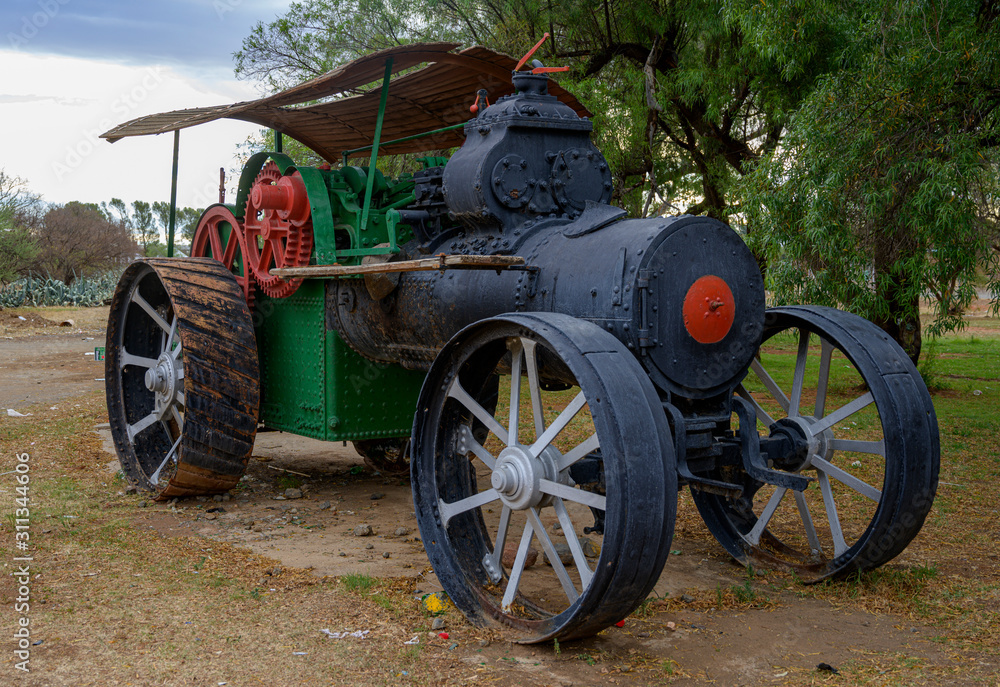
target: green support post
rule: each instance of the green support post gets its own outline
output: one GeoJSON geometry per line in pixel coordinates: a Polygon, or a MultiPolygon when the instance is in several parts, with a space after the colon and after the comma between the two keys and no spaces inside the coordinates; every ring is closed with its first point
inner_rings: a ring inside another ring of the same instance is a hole
{"type": "Polygon", "coordinates": [[[363,208],[360,230],[365,231],[367,227],[377,163],[380,140],[387,100],[390,77],[392,72],[393,58],[389,57],[386,61],[384,77],[381,92],[380,102],[368,172],[365,200],[363,208]]]}
{"type": "Polygon", "coordinates": [[[283,153],[283,138],[281,132],[277,130],[274,130],[274,148],[276,153],[283,153]]]}
{"type": "Polygon", "coordinates": [[[170,209],[168,225],[167,250],[167,257],[173,257],[176,219],[176,205],[179,155],[179,141],[180,131],[178,128],[174,133],[173,158],[170,209]]]}

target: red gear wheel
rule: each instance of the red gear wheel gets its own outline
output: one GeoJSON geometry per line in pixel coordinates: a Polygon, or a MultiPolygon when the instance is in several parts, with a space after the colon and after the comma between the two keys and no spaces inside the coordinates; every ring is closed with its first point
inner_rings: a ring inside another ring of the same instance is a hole
{"type": "Polygon", "coordinates": [[[273,268],[308,266],[313,246],[313,230],[307,192],[301,176],[297,171],[290,175],[282,175],[276,163],[271,160],[260,172],[254,182],[247,200],[244,222],[248,262],[257,283],[264,292],[273,298],[284,298],[292,295],[300,286],[302,279],[284,279],[270,273],[273,268]]]}
{"type": "Polygon", "coordinates": [[[250,269],[247,263],[247,247],[243,224],[226,205],[216,204],[207,208],[200,218],[192,242],[190,257],[209,257],[220,261],[235,277],[251,310],[253,309],[255,289],[250,269]],[[231,227],[228,237],[224,236],[224,223],[231,227]]]}

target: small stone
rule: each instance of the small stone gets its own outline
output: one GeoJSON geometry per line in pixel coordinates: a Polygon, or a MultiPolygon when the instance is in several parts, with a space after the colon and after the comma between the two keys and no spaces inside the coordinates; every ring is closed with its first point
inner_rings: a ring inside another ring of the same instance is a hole
{"type": "Polygon", "coordinates": [[[341,551],[340,553],[339,551],[339,556],[342,557],[346,557],[347,555],[345,552],[341,551]]]}
{"type": "Polygon", "coordinates": [[[370,543],[369,543],[365,546],[366,550],[370,550],[374,549],[374,544],[370,543]]]}
{"type": "Polygon", "coordinates": [[[370,525],[365,524],[363,525],[357,525],[352,532],[353,535],[357,537],[363,537],[372,536],[373,531],[370,525]]]}
{"type": "Polygon", "coordinates": [[[232,499],[231,498],[230,494],[226,493],[228,494],[223,494],[221,500],[224,502],[228,502],[232,499]]]}
{"type": "Polygon", "coordinates": [[[125,490],[125,494],[129,495],[136,494],[138,490],[137,491],[137,487],[133,485],[128,485],[125,490]]]}
{"type": "MultiPolygon", "coordinates": [[[[573,561],[572,553],[568,544],[562,543],[554,543],[555,551],[563,565],[571,565],[573,561]]],[[[551,565],[551,564],[546,553],[545,559],[547,564],[551,565]]]]}
{"type": "Polygon", "coordinates": [[[379,492],[375,493],[372,493],[370,497],[371,500],[380,500],[384,498],[386,494],[379,492]]]}
{"type": "Polygon", "coordinates": [[[288,513],[294,515],[299,513],[298,509],[293,507],[289,509],[288,513]]]}
{"type": "MultiPolygon", "coordinates": [[[[518,549],[518,542],[509,542],[505,545],[501,560],[503,566],[509,569],[513,567],[516,557],[518,549]]],[[[536,549],[529,546],[525,563],[526,568],[534,565],[538,557],[538,553],[536,549]]]]}
{"type": "Polygon", "coordinates": [[[262,526],[258,525],[253,526],[253,531],[256,533],[261,533],[263,530],[262,526]]]}
{"type": "Polygon", "coordinates": [[[331,509],[332,505],[330,501],[324,501],[319,504],[319,510],[326,510],[331,509]]]}
{"type": "Polygon", "coordinates": [[[286,500],[286,497],[282,495],[275,495],[273,498],[273,500],[279,500],[281,501],[286,500]]]}
{"type": "Polygon", "coordinates": [[[398,527],[394,532],[394,536],[407,536],[410,532],[409,528],[403,527],[398,527]]]}
{"type": "Polygon", "coordinates": [[[213,500],[216,502],[222,502],[223,500],[223,495],[219,494],[217,494],[213,496],[213,500]]]}
{"type": "Polygon", "coordinates": [[[205,518],[207,520],[216,520],[219,516],[215,513],[206,513],[205,518]]]}
{"type": "Polygon", "coordinates": [[[601,550],[601,545],[589,538],[584,537],[580,539],[581,546],[584,554],[588,558],[596,558],[600,556],[601,550]]]}
{"type": "Polygon", "coordinates": [[[666,624],[666,629],[672,632],[676,630],[676,624],[672,621],[668,621],[666,624]]]}
{"type": "Polygon", "coordinates": [[[481,647],[485,648],[490,646],[490,644],[489,640],[483,639],[478,641],[478,645],[481,647]]]}
{"type": "Polygon", "coordinates": [[[432,622],[432,630],[436,631],[445,629],[446,623],[444,619],[440,617],[435,617],[432,622]]]}
{"type": "Polygon", "coordinates": [[[207,497],[203,496],[197,496],[196,499],[199,502],[205,502],[207,499],[207,497]]]}
{"type": "Polygon", "coordinates": [[[680,597],[680,601],[684,603],[690,603],[694,602],[695,598],[687,594],[682,594],[680,597]]]}
{"type": "Polygon", "coordinates": [[[147,508],[149,504],[148,503],[147,501],[141,501],[139,505],[140,508],[147,508]]]}
{"type": "Polygon", "coordinates": [[[74,320],[70,319],[66,319],[66,320],[61,321],[59,325],[61,327],[73,327],[76,325],[75,324],[74,320]]]}
{"type": "Polygon", "coordinates": [[[382,555],[384,559],[389,559],[391,554],[387,551],[384,551],[382,555]]]}
{"type": "Polygon", "coordinates": [[[302,498],[303,493],[301,489],[295,488],[289,488],[285,490],[284,495],[287,499],[298,499],[302,498]]]}

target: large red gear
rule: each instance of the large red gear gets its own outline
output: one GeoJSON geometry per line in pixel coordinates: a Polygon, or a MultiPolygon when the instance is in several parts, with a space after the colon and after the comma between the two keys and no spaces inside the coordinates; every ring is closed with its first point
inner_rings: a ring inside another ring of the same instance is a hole
{"type": "Polygon", "coordinates": [[[253,309],[255,288],[247,260],[247,249],[243,224],[226,205],[219,204],[208,207],[200,218],[192,242],[190,257],[210,257],[219,261],[233,274],[242,290],[249,307],[253,309]],[[224,224],[228,224],[231,228],[223,246],[224,224]]]}
{"type": "Polygon", "coordinates": [[[301,176],[297,171],[283,176],[276,163],[271,161],[263,168],[254,181],[247,201],[244,222],[247,250],[247,261],[260,288],[271,297],[280,298],[291,296],[301,284],[301,279],[284,279],[270,273],[273,268],[308,266],[313,244],[313,230],[307,192],[301,176]]]}

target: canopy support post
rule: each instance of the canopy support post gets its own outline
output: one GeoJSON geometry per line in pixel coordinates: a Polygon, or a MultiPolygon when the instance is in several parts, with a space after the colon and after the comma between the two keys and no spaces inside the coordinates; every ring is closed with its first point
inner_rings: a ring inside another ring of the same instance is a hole
{"type": "Polygon", "coordinates": [[[168,225],[167,248],[167,257],[173,257],[176,220],[176,206],[178,175],[179,151],[179,145],[180,129],[174,130],[173,155],[172,178],[171,186],[170,209],[168,225]]]}
{"type": "MultiPolygon", "coordinates": [[[[386,61],[385,71],[381,91],[380,101],[372,149],[368,169],[366,191],[360,228],[364,232],[367,228],[370,208],[372,200],[372,194],[377,165],[378,154],[383,123],[386,107],[390,79],[392,72],[393,58],[389,57],[386,61]]],[[[391,241],[391,248],[395,248],[394,241],[391,241]]]]}

